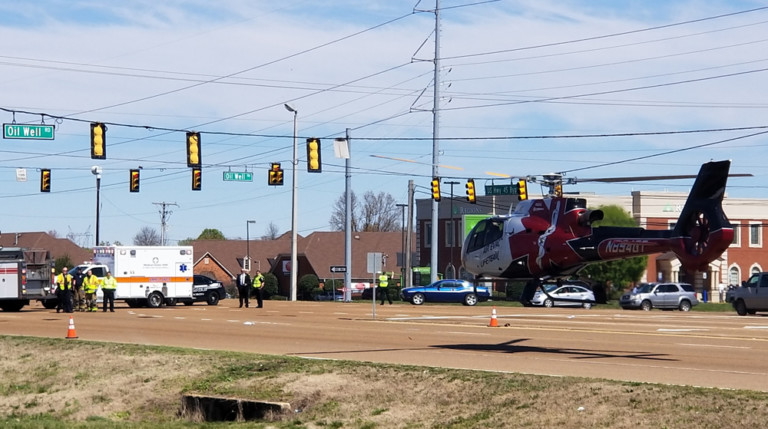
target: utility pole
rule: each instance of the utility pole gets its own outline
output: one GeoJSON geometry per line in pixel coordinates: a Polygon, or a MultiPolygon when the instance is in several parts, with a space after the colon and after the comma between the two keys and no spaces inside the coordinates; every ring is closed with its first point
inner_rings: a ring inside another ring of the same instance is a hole
{"type": "Polygon", "coordinates": [[[415,187],[413,179],[408,181],[408,216],[407,223],[406,242],[405,246],[406,250],[405,260],[406,280],[405,286],[409,287],[413,285],[412,278],[412,262],[411,258],[413,222],[414,200],[415,187]]]}
{"type": "MultiPolygon", "coordinates": [[[[450,220],[451,230],[450,238],[451,236],[450,247],[450,258],[448,266],[451,272],[451,277],[446,278],[456,278],[455,266],[453,262],[454,262],[454,250],[456,238],[456,231],[453,214],[454,208],[453,202],[454,198],[453,187],[461,182],[455,181],[449,181],[444,183],[450,184],[450,196],[451,204],[450,211],[451,209],[450,220]]],[[[446,277],[447,273],[448,269],[446,269],[446,277]]]]}
{"type": "MultiPolygon", "coordinates": [[[[433,102],[433,138],[432,161],[432,178],[439,178],[439,132],[440,68],[440,0],[435,0],[435,30],[434,67],[434,76],[433,83],[434,87],[433,102]]],[[[431,226],[431,241],[430,282],[433,283],[438,280],[438,246],[439,212],[438,202],[432,199],[431,226]]]]}
{"type": "Polygon", "coordinates": [[[166,245],[166,236],[167,220],[170,215],[172,211],[167,210],[167,206],[179,206],[175,203],[161,202],[154,202],[153,205],[160,205],[161,207],[160,214],[161,212],[161,245],[164,246],[166,245]]]}

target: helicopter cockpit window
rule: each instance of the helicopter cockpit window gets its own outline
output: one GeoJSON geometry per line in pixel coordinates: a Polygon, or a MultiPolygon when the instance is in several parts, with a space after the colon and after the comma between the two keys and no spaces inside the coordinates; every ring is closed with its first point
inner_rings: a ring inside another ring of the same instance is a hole
{"type": "Polygon", "coordinates": [[[503,236],[503,221],[496,219],[487,219],[480,222],[472,229],[467,251],[470,252],[480,249],[499,239],[503,236]]]}

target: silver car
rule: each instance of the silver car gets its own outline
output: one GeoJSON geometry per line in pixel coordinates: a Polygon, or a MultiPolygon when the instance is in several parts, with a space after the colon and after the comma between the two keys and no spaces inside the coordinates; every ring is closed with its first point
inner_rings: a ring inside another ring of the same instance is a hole
{"type": "Polygon", "coordinates": [[[669,309],[678,309],[682,311],[689,311],[694,306],[699,304],[693,286],[686,283],[650,283],[641,285],[636,292],[628,293],[623,295],[620,300],[620,306],[624,309],[635,309],[640,308],[646,311],[649,311],[654,308],[669,309]]]}
{"type": "Polygon", "coordinates": [[[556,284],[544,284],[542,287],[546,293],[539,289],[535,292],[534,296],[531,300],[531,304],[535,306],[553,307],[554,306],[572,306],[583,307],[589,310],[595,302],[595,297],[593,292],[585,287],[573,284],[566,284],[559,286],[556,284]]]}

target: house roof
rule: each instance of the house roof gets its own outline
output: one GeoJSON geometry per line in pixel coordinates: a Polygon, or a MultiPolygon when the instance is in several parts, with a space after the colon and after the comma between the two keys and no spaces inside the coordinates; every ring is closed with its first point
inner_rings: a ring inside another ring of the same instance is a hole
{"type": "MultiPolygon", "coordinates": [[[[259,267],[264,272],[270,271],[279,260],[290,254],[291,250],[290,234],[285,234],[274,240],[251,240],[249,244],[244,240],[197,240],[192,242],[195,255],[200,255],[197,260],[207,253],[214,258],[225,270],[235,274],[240,271],[241,262],[249,248],[253,267],[259,267]]],[[[367,254],[374,252],[381,253],[387,256],[384,270],[399,273],[398,254],[402,252],[402,232],[358,232],[353,234],[352,245],[352,277],[365,279],[371,276],[367,271],[367,254]]],[[[298,236],[297,253],[306,258],[320,278],[341,277],[338,273],[333,274],[329,271],[331,266],[345,265],[345,239],[343,230],[331,232],[315,232],[305,237],[298,236]]],[[[416,246],[412,244],[412,253],[416,246]]]]}
{"type": "Polygon", "coordinates": [[[92,258],[92,250],[81,248],[70,240],[65,238],[56,238],[45,232],[3,232],[0,236],[0,247],[20,247],[34,249],[44,249],[48,251],[51,257],[55,259],[64,256],[68,256],[74,264],[79,264],[92,258]]]}

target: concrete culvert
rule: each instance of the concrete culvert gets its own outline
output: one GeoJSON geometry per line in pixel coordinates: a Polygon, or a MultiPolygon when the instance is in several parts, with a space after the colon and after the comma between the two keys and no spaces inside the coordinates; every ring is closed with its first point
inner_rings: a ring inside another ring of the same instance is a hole
{"type": "Polygon", "coordinates": [[[259,401],[234,398],[193,395],[182,395],[180,415],[193,421],[209,422],[226,421],[239,421],[262,420],[268,417],[285,414],[291,411],[290,404],[282,402],[259,401]]]}

